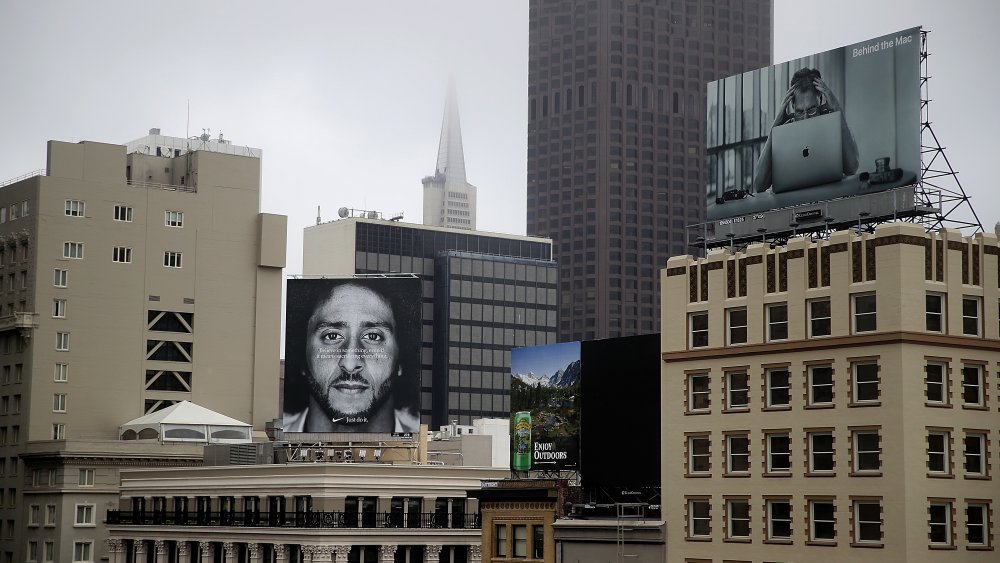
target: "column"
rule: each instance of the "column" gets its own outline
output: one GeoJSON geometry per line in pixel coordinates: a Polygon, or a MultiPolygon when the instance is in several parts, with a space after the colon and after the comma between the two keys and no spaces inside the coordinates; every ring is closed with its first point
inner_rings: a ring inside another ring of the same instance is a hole
{"type": "Polygon", "coordinates": [[[123,550],[123,542],[119,539],[107,539],[106,543],[109,555],[109,563],[124,563],[125,560],[123,550]]]}
{"type": "Polygon", "coordinates": [[[213,547],[211,542],[201,541],[199,544],[200,556],[202,563],[206,563],[213,562],[213,547]]]}
{"type": "Polygon", "coordinates": [[[146,541],[139,539],[134,539],[133,542],[135,558],[136,561],[145,561],[146,549],[146,541]]]}
{"type": "Polygon", "coordinates": [[[155,563],[167,563],[167,551],[166,542],[163,540],[155,540],[154,543],[155,563]]]}
{"type": "Polygon", "coordinates": [[[398,546],[396,545],[381,545],[379,548],[379,559],[380,563],[394,563],[395,559],[395,554],[397,550],[398,546]]]}
{"type": "Polygon", "coordinates": [[[248,543],[247,546],[249,554],[249,563],[261,563],[261,548],[260,544],[254,543],[248,543]]]}
{"type": "Polygon", "coordinates": [[[313,556],[316,546],[310,545],[300,545],[300,549],[302,553],[304,561],[307,563],[312,563],[314,560],[313,556]]]}
{"type": "Polygon", "coordinates": [[[469,563],[481,563],[482,559],[482,546],[479,544],[476,544],[468,546],[468,550],[469,558],[468,556],[469,563]]]}
{"type": "Polygon", "coordinates": [[[333,563],[334,560],[335,550],[334,546],[324,545],[314,546],[313,557],[312,561],[315,563],[333,563]]]}
{"type": "Polygon", "coordinates": [[[442,545],[437,545],[429,544],[424,546],[425,554],[424,563],[436,563],[439,561],[442,550],[442,545]]]}
{"type": "Polygon", "coordinates": [[[277,563],[287,563],[287,559],[288,555],[287,548],[286,544],[273,544],[273,548],[275,557],[277,563]]]}
{"type": "Polygon", "coordinates": [[[225,563],[236,563],[236,546],[234,542],[223,542],[223,551],[224,559],[225,563]]]}
{"type": "Polygon", "coordinates": [[[345,545],[334,545],[333,550],[334,554],[333,563],[339,563],[346,562],[352,547],[345,545]]]}
{"type": "Polygon", "coordinates": [[[190,560],[189,555],[189,541],[178,541],[176,542],[178,558],[181,563],[189,563],[190,560]]]}

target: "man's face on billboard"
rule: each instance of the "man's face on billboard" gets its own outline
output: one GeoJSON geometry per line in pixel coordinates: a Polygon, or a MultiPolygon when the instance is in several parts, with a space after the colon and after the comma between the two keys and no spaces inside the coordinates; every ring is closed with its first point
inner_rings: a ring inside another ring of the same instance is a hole
{"type": "Polygon", "coordinates": [[[331,419],[366,415],[389,397],[393,375],[397,370],[398,345],[394,315],[389,302],[375,291],[356,285],[346,284],[337,287],[321,302],[308,321],[306,350],[308,366],[307,379],[314,398],[331,419]]]}

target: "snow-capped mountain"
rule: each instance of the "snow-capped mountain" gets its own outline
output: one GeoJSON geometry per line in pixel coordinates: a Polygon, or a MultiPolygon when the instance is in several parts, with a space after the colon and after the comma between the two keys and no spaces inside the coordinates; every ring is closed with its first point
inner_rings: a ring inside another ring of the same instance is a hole
{"type": "Polygon", "coordinates": [[[552,375],[548,376],[543,374],[537,376],[533,371],[526,374],[513,374],[513,376],[525,384],[531,386],[556,387],[568,387],[580,381],[581,371],[581,362],[577,360],[568,365],[565,369],[556,370],[552,375]]]}

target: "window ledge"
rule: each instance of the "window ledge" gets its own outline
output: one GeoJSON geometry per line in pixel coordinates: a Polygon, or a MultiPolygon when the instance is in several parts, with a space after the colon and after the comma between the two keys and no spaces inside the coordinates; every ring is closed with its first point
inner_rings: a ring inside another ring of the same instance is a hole
{"type": "Polygon", "coordinates": [[[777,472],[768,472],[761,475],[765,478],[785,478],[792,477],[792,472],[785,472],[781,473],[777,472]]]}
{"type": "Polygon", "coordinates": [[[993,551],[994,547],[990,545],[968,545],[965,550],[972,551],[993,551]]]}
{"type": "Polygon", "coordinates": [[[749,472],[741,472],[739,473],[725,473],[722,477],[729,478],[748,478],[751,476],[749,472]]]}
{"type": "Polygon", "coordinates": [[[685,416],[692,415],[707,415],[711,414],[711,410],[699,410],[695,411],[688,411],[684,412],[685,416]]]}
{"type": "Polygon", "coordinates": [[[773,539],[765,539],[763,543],[767,544],[780,545],[792,545],[794,540],[788,539],[779,539],[775,538],[773,539]]]}
{"type": "Polygon", "coordinates": [[[863,401],[861,402],[855,402],[849,403],[848,408],[864,407],[881,407],[881,401],[863,401]]]}
{"type": "Polygon", "coordinates": [[[836,477],[836,472],[830,471],[832,472],[807,472],[803,475],[806,477],[817,477],[821,478],[832,477],[836,477]]]}
{"type": "Polygon", "coordinates": [[[713,474],[709,473],[687,473],[689,474],[685,474],[685,478],[711,478],[713,474]]]}
{"type": "Polygon", "coordinates": [[[809,546],[816,546],[835,547],[838,543],[834,540],[809,540],[804,543],[809,546]]]}
{"type": "Polygon", "coordinates": [[[884,544],[880,542],[853,542],[849,545],[852,547],[861,548],[874,548],[879,549],[884,548],[884,544]]]}
{"type": "Polygon", "coordinates": [[[952,545],[940,545],[932,544],[928,546],[928,549],[933,550],[940,550],[944,551],[953,550],[957,550],[956,546],[952,545]]]}
{"type": "Polygon", "coordinates": [[[787,411],[792,409],[791,405],[779,405],[777,406],[771,406],[763,407],[761,410],[765,412],[783,411],[787,411]]]}
{"type": "Polygon", "coordinates": [[[992,480],[992,477],[988,475],[974,474],[968,474],[963,477],[968,480],[987,481],[992,480]]]}
{"type": "Polygon", "coordinates": [[[965,410],[988,411],[989,409],[986,405],[969,405],[963,404],[961,408],[965,410]]]}
{"type": "Polygon", "coordinates": [[[882,477],[882,471],[856,471],[849,474],[852,477],[882,477]]]}
{"type": "Polygon", "coordinates": [[[690,536],[685,538],[685,541],[696,542],[711,542],[713,538],[704,536],[690,536]]]}
{"type": "Polygon", "coordinates": [[[954,479],[955,476],[953,474],[941,473],[936,473],[928,472],[926,476],[933,479],[954,479]]]}
{"type": "Polygon", "coordinates": [[[747,537],[741,537],[739,538],[724,538],[723,541],[725,543],[740,543],[747,544],[752,543],[751,538],[747,537]]]}
{"type": "Polygon", "coordinates": [[[811,410],[830,409],[835,408],[836,405],[833,403],[823,403],[821,404],[809,404],[804,407],[805,410],[811,410]]]}
{"type": "Polygon", "coordinates": [[[737,413],[745,413],[750,412],[750,407],[735,407],[733,408],[725,409],[722,411],[724,414],[737,413]]]}

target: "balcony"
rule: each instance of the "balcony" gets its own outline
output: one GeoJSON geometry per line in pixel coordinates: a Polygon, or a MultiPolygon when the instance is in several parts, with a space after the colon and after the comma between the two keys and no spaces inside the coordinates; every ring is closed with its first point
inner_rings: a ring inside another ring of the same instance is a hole
{"type": "Polygon", "coordinates": [[[163,526],[220,526],[229,527],[355,529],[359,528],[392,529],[410,528],[415,529],[481,529],[481,522],[479,514],[412,513],[406,514],[399,512],[382,513],[332,512],[293,512],[289,513],[253,512],[143,512],[108,510],[105,524],[112,525],[163,526]]]}
{"type": "Polygon", "coordinates": [[[0,316],[0,332],[18,329],[25,337],[30,337],[30,329],[38,328],[37,318],[39,314],[32,312],[16,312],[11,315],[0,316]]]}

